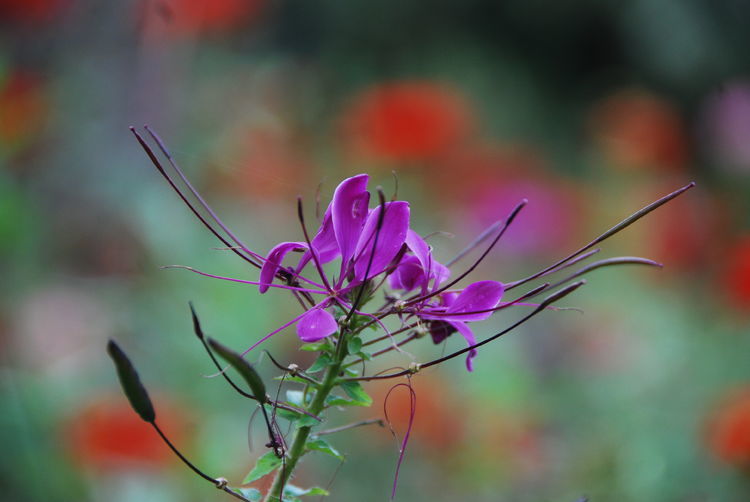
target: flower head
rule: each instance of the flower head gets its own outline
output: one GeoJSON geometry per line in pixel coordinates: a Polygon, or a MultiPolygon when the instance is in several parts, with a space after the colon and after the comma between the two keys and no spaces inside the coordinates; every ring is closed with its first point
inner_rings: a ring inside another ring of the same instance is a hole
{"type": "Polygon", "coordinates": [[[556,273],[594,255],[598,250],[594,246],[689,188],[692,184],[665,197],[641,210],[570,255],[529,277],[507,283],[494,280],[483,280],[461,284],[496,245],[527,202],[523,199],[506,217],[495,222],[458,256],[445,264],[438,261],[424,238],[410,228],[410,205],[403,200],[386,201],[382,191],[378,191],[378,204],[371,205],[372,196],[368,190],[369,175],[361,174],[345,179],[338,185],[314,235],[307,232],[301,200],[297,203],[304,240],[286,241],[273,246],[265,256],[253,252],[226,227],[187,180],[157,136],[148,129],[178,178],[165,169],[142,137],[134,133],[160,172],[205,225],[236,254],[260,270],[258,281],[240,280],[188,269],[206,276],[255,285],[262,294],[273,288],[290,290],[304,308],[302,313],[252,344],[245,353],[294,324],[302,342],[317,342],[329,337],[337,345],[348,332],[350,337],[360,337],[367,326],[379,327],[386,333],[379,338],[354,344],[359,347],[385,340],[391,340],[391,346],[371,354],[355,351],[351,354],[361,360],[395,350],[429,332],[434,343],[440,343],[454,333],[459,333],[469,346],[431,364],[466,353],[466,367],[471,372],[478,348],[506,331],[478,343],[469,323],[486,320],[496,311],[510,307],[535,308],[532,312],[507,330],[513,328],[574,290],[584,282],[567,283],[587,272],[604,266],[627,263],[659,265],[649,260],[629,257],[609,259],[593,263],[557,282],[553,286],[567,286],[537,304],[527,301],[552,288],[551,283],[545,283],[510,301],[501,301],[506,292],[542,277],[556,273]],[[480,246],[485,247],[480,256],[460,274],[453,278],[450,267],[480,246]],[[386,289],[381,308],[366,310],[368,303],[381,289],[386,289]],[[398,318],[398,329],[390,329],[382,322],[389,317],[398,318]],[[189,192],[177,185],[180,179],[189,192]],[[395,337],[405,333],[407,338],[399,340],[395,337]]]}

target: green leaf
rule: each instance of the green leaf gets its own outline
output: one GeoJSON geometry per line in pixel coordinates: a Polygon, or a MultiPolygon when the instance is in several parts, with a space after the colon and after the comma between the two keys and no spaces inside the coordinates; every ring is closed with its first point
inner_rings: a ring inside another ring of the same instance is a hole
{"type": "Polygon", "coordinates": [[[234,368],[243,377],[250,387],[254,396],[258,401],[262,402],[266,401],[266,388],[260,376],[248,362],[239,354],[230,349],[214,339],[209,338],[208,343],[215,352],[216,352],[234,368]]]}
{"type": "Polygon", "coordinates": [[[303,401],[304,397],[304,392],[297,390],[287,390],[286,393],[287,401],[291,404],[298,407],[304,407],[303,401]]]}
{"type": "Polygon", "coordinates": [[[324,342],[306,343],[299,347],[299,350],[306,351],[314,352],[323,351],[329,351],[332,347],[328,340],[322,341],[324,342]]]}
{"type": "MultiPolygon", "coordinates": [[[[306,415],[304,415],[298,412],[281,408],[276,408],[276,414],[277,416],[292,422],[296,421],[306,415]]],[[[273,405],[266,405],[266,408],[269,413],[273,413],[273,405]]]]}
{"type": "Polygon", "coordinates": [[[272,472],[279,467],[282,463],[281,459],[277,457],[273,451],[269,451],[258,459],[255,466],[248,474],[242,483],[249,483],[259,479],[264,476],[272,472]]]}
{"type": "Polygon", "coordinates": [[[298,428],[317,425],[319,421],[312,417],[308,415],[303,415],[298,419],[296,420],[295,425],[298,428]]]}
{"type": "Polygon", "coordinates": [[[335,449],[326,441],[322,439],[315,439],[307,442],[305,446],[306,450],[314,451],[318,451],[332,456],[340,460],[344,460],[344,456],[335,449]]]}
{"type": "Polygon", "coordinates": [[[353,405],[353,401],[342,397],[330,394],[332,395],[328,395],[325,402],[326,406],[348,406],[353,405]]]}
{"type": "Polygon", "coordinates": [[[344,373],[349,376],[353,376],[354,377],[359,376],[359,371],[353,367],[347,367],[345,368],[344,369],[344,373]]]}
{"type": "Polygon", "coordinates": [[[259,502],[262,498],[262,493],[258,489],[254,488],[240,488],[240,493],[246,498],[253,502],[259,502]]]}
{"type": "Polygon", "coordinates": [[[365,391],[359,382],[355,381],[349,381],[347,382],[342,382],[339,384],[349,397],[359,406],[368,406],[372,405],[372,399],[365,391]]]}
{"type": "Polygon", "coordinates": [[[349,340],[348,345],[348,350],[349,354],[356,354],[360,352],[362,347],[362,339],[358,337],[354,337],[349,340]]]}
{"type": "Polygon", "coordinates": [[[328,496],[330,492],[320,487],[312,487],[306,489],[292,485],[287,484],[284,488],[284,496],[290,495],[294,497],[309,496],[328,496]]]}
{"type": "Polygon", "coordinates": [[[307,371],[307,373],[315,373],[324,369],[330,365],[332,361],[328,355],[322,352],[313,364],[307,371]]]}
{"type": "Polygon", "coordinates": [[[137,372],[127,356],[113,340],[109,340],[107,350],[115,365],[122,388],[134,411],[145,421],[149,423],[153,423],[156,417],[154,408],[147,392],[141,381],[137,372]]]}

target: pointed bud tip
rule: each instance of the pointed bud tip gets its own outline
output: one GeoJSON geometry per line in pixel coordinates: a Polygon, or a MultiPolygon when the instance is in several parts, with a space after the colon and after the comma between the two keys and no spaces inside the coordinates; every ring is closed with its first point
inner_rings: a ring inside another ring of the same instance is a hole
{"type": "Polygon", "coordinates": [[[204,339],[204,334],[198,317],[193,304],[192,301],[188,301],[191,313],[193,324],[194,332],[199,339],[202,340],[204,339]]]}

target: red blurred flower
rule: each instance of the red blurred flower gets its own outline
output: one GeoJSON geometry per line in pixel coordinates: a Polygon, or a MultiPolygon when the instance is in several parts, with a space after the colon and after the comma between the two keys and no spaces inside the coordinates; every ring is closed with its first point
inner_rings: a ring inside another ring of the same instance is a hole
{"type": "Polygon", "coordinates": [[[141,6],[144,17],[146,34],[158,39],[164,37],[181,37],[197,35],[220,33],[238,28],[251,22],[260,12],[265,0],[144,0],[141,6]]]}
{"type": "MultiPolygon", "coordinates": [[[[724,252],[716,246],[721,240],[721,235],[726,232],[727,223],[726,210],[719,199],[711,199],[709,193],[704,191],[687,198],[679,198],[650,215],[644,222],[643,228],[645,232],[642,241],[647,247],[642,254],[667,265],[664,272],[692,273],[705,269],[701,265],[713,261],[718,254],[724,252]]],[[[639,199],[643,197],[641,189],[636,189],[633,196],[639,199]]],[[[674,180],[662,184],[671,186],[674,180]]],[[[657,188],[653,193],[660,193],[657,188]]]]}
{"type": "Polygon", "coordinates": [[[652,169],[669,170],[684,168],[688,157],[688,146],[681,117],[671,105],[658,97],[642,91],[624,91],[616,94],[597,104],[591,113],[590,126],[595,140],[606,156],[618,167],[628,169],[652,169]]]}
{"type": "MultiPolygon", "coordinates": [[[[68,449],[75,461],[86,467],[94,469],[124,469],[136,467],[150,468],[167,465],[173,461],[173,454],[150,425],[142,421],[130,407],[125,397],[119,396],[102,396],[90,402],[77,414],[68,421],[63,430],[68,449]]],[[[173,406],[165,405],[164,400],[159,399],[158,416],[159,425],[171,439],[179,445],[185,435],[186,424],[183,413],[173,406]]]]}
{"type": "Polygon", "coordinates": [[[716,408],[707,422],[706,433],[706,444],[711,453],[719,459],[727,463],[740,467],[750,468],[750,386],[746,386],[729,393],[716,408]]]}
{"type": "Polygon", "coordinates": [[[0,134],[0,149],[11,149],[18,148],[30,140],[32,135],[40,130],[48,109],[40,79],[28,72],[16,70],[0,83],[0,134]]]}
{"type": "Polygon", "coordinates": [[[15,23],[25,23],[38,24],[47,22],[52,20],[68,2],[68,0],[0,0],[0,21],[15,23]]]}
{"type": "Polygon", "coordinates": [[[723,286],[728,300],[734,307],[746,312],[750,312],[750,234],[746,234],[738,239],[730,248],[727,255],[722,275],[723,286]]]}
{"type": "Polygon", "coordinates": [[[463,96],[452,88],[428,81],[404,81],[377,85],[365,90],[354,98],[343,114],[343,130],[345,138],[351,150],[362,155],[390,161],[410,161],[427,159],[441,154],[458,143],[470,133],[474,122],[470,108],[463,96]]]}

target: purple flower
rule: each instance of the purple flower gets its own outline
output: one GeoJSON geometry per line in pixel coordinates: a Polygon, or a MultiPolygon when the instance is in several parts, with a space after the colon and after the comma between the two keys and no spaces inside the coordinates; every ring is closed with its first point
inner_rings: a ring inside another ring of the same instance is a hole
{"type": "Polygon", "coordinates": [[[294,276],[301,274],[310,262],[314,262],[327,291],[328,298],[298,318],[297,331],[300,338],[305,342],[317,341],[336,332],[338,325],[333,315],[325,309],[331,305],[349,306],[348,296],[353,289],[385,271],[402,248],[409,232],[409,204],[402,201],[389,202],[369,210],[370,193],[366,191],[369,176],[362,174],[347,179],[339,184],[327,209],[318,232],[309,244],[305,242],[284,242],[277,245],[270,251],[261,269],[259,290],[263,294],[270,287],[279,270],[286,255],[292,251],[305,251],[293,271],[294,276]],[[332,281],[321,266],[338,258],[342,261],[338,278],[332,281]]]}

